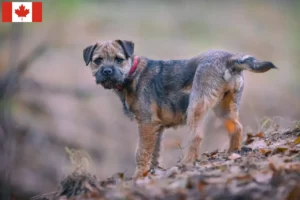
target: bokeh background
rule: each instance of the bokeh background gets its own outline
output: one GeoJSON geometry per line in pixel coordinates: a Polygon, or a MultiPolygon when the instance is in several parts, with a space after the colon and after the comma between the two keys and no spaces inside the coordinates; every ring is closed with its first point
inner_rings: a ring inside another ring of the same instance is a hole
{"type": "MultiPolygon", "coordinates": [[[[191,57],[210,49],[219,49],[250,54],[260,59],[272,61],[279,69],[260,74],[245,73],[245,90],[242,100],[240,117],[245,129],[245,133],[259,131],[266,118],[275,121],[282,128],[287,128],[300,118],[300,1],[295,0],[203,1],[173,0],[132,1],[126,0],[48,0],[43,2],[43,23],[0,24],[0,144],[0,182],[2,195],[10,193],[17,199],[27,199],[35,195],[54,191],[61,179],[74,170],[74,160],[79,156],[89,171],[101,179],[107,178],[118,172],[125,172],[125,176],[131,176],[135,170],[134,155],[138,137],[137,125],[123,115],[121,103],[115,94],[96,85],[89,69],[83,62],[82,52],[85,47],[99,41],[118,39],[132,40],[135,44],[135,54],[155,59],[182,59],[191,57]]],[[[187,128],[182,127],[176,130],[171,129],[166,132],[163,142],[162,167],[168,167],[175,164],[181,158],[190,138],[187,128]]],[[[226,148],[227,138],[218,121],[211,114],[207,121],[207,135],[201,148],[201,152],[226,148]]]]}

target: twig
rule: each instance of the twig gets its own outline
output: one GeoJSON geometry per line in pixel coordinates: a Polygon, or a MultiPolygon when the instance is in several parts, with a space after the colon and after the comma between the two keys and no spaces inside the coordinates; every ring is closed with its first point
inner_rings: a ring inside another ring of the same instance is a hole
{"type": "Polygon", "coordinates": [[[30,200],[37,200],[41,198],[45,198],[50,196],[48,195],[54,195],[52,197],[59,191],[52,191],[54,192],[44,193],[46,194],[37,195],[35,196],[30,198],[30,200]]]}

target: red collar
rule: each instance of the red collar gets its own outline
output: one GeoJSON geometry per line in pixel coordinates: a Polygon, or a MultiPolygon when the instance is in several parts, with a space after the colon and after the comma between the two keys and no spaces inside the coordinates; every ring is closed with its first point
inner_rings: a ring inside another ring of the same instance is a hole
{"type": "MultiPolygon", "coordinates": [[[[139,58],[138,56],[134,56],[134,61],[132,66],[127,77],[126,78],[124,83],[126,84],[126,82],[130,80],[130,78],[134,73],[136,70],[139,63],[139,58]]],[[[124,84],[122,85],[117,85],[116,84],[115,89],[119,91],[123,90],[123,88],[124,84]]]]}
{"type": "Polygon", "coordinates": [[[129,72],[128,78],[134,73],[137,68],[138,64],[139,64],[139,60],[138,56],[134,56],[134,61],[132,66],[129,72]]]}

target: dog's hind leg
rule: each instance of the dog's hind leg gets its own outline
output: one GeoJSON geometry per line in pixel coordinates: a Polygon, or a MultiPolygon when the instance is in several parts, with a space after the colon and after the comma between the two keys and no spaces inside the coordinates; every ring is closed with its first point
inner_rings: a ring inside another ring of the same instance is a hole
{"type": "Polygon", "coordinates": [[[208,110],[214,107],[218,101],[219,97],[219,93],[218,89],[211,89],[209,85],[203,84],[201,90],[194,90],[191,95],[189,104],[188,111],[187,121],[191,132],[193,136],[191,143],[188,149],[185,153],[183,160],[180,162],[183,164],[194,163],[197,159],[200,147],[200,144],[203,138],[204,130],[204,120],[208,110]]]}
{"type": "Polygon", "coordinates": [[[230,91],[226,93],[221,101],[214,109],[216,115],[222,119],[224,123],[226,129],[227,129],[230,140],[229,149],[228,147],[228,152],[231,152],[237,150],[241,148],[242,138],[242,132],[243,128],[240,122],[239,123],[239,118],[238,107],[242,92],[242,87],[240,90],[236,91],[230,91]]]}

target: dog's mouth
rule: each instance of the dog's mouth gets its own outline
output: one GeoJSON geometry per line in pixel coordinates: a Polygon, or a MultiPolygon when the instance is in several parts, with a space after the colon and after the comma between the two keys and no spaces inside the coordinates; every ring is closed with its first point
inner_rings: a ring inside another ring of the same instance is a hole
{"type": "Polygon", "coordinates": [[[96,84],[100,84],[106,89],[112,89],[117,87],[123,84],[119,82],[114,80],[108,79],[106,80],[104,80],[99,83],[96,84]]]}
{"type": "Polygon", "coordinates": [[[98,72],[94,75],[96,80],[96,84],[100,84],[101,85],[106,89],[112,89],[116,88],[124,83],[124,79],[121,72],[120,72],[116,70],[115,71],[113,75],[105,76],[98,72]]]}
{"type": "Polygon", "coordinates": [[[104,80],[106,81],[102,81],[100,84],[106,89],[110,89],[115,88],[113,87],[117,84],[113,81],[111,80],[104,80]]]}

